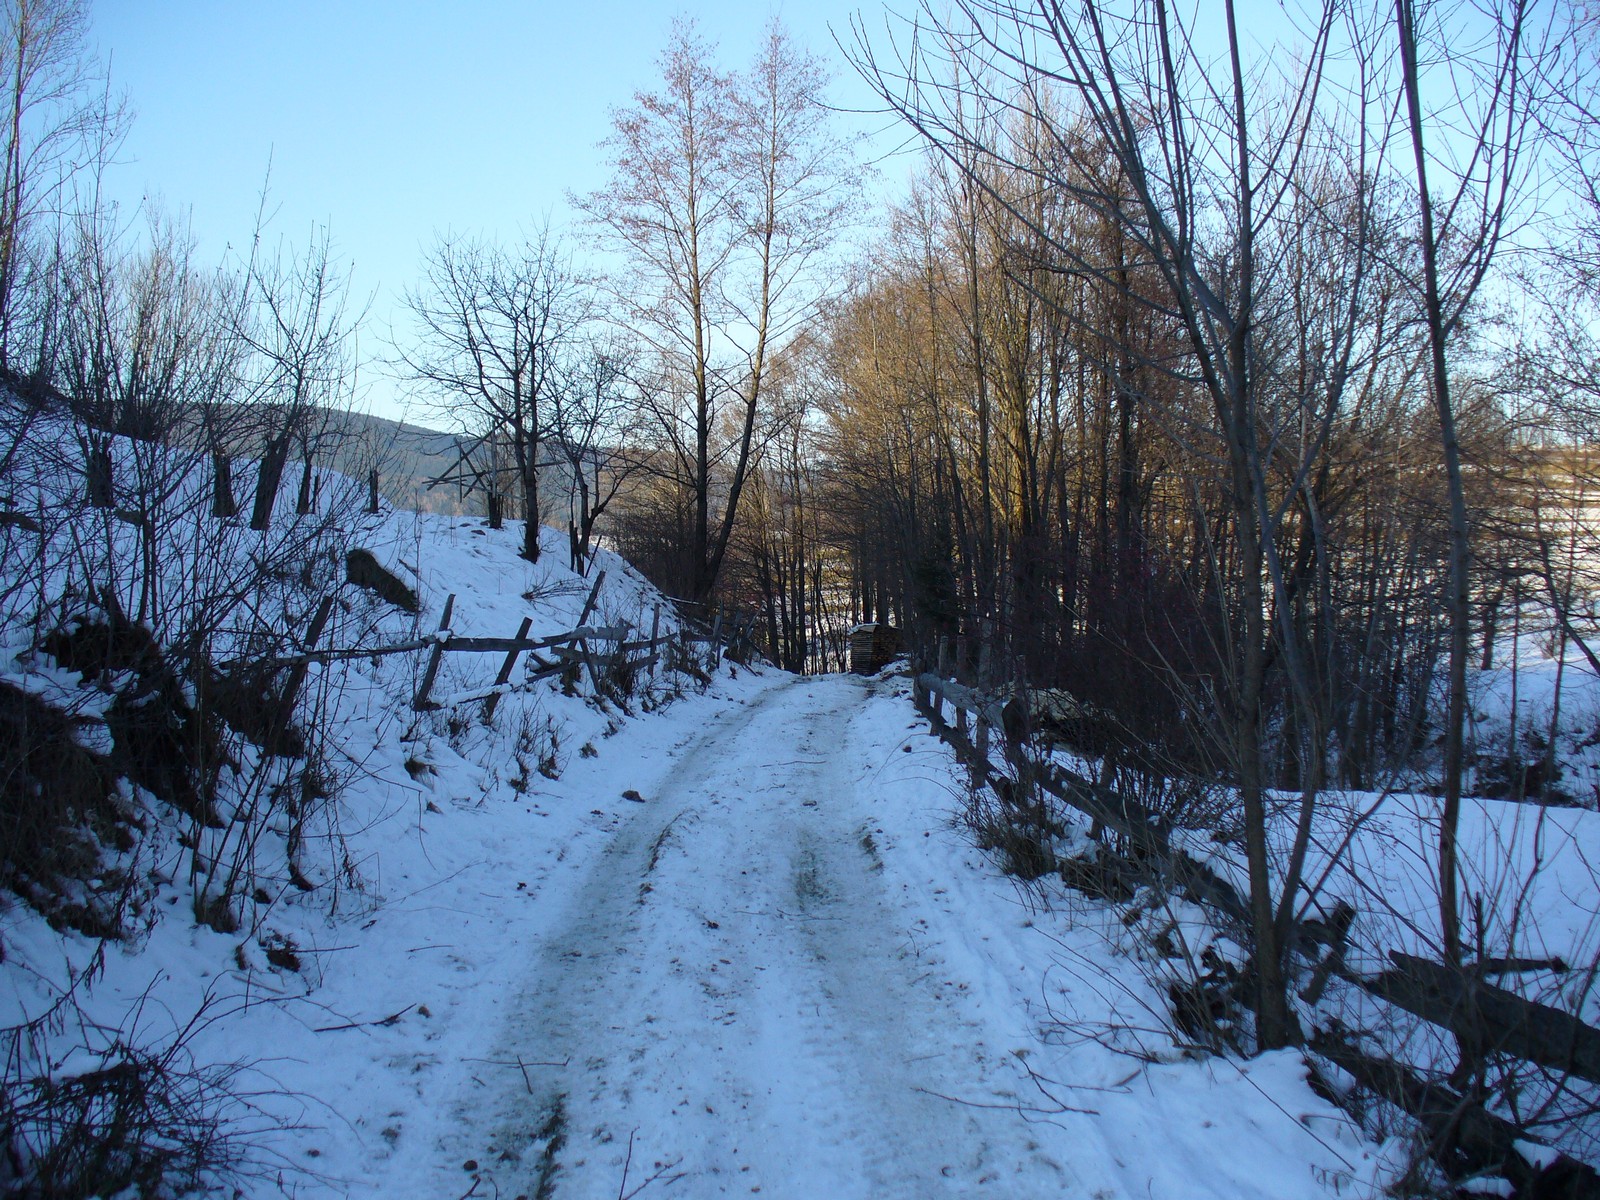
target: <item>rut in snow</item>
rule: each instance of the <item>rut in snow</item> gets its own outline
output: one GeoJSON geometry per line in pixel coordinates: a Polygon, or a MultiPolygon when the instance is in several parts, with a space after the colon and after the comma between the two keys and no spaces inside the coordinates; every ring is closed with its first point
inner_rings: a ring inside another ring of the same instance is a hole
{"type": "Polygon", "coordinates": [[[566,924],[543,946],[507,1026],[501,1060],[527,1064],[511,1087],[462,1102],[459,1153],[476,1159],[501,1196],[617,1197],[623,1184],[682,1196],[913,1197],[966,1193],[975,1183],[996,1183],[998,1195],[1046,1194],[1062,1187],[1062,1170],[1043,1157],[1017,1107],[1015,1068],[999,1062],[947,995],[952,988],[923,949],[900,898],[885,885],[871,829],[870,781],[878,748],[853,745],[849,727],[871,686],[855,679],[827,678],[788,681],[715,723],[690,745],[598,858],[573,899],[566,924]]]}

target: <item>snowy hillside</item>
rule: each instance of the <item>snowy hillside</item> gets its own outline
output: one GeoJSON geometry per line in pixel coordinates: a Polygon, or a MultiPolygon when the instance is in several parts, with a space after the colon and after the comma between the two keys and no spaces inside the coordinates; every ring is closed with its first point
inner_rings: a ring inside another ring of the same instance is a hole
{"type": "MultiPolygon", "coordinates": [[[[451,703],[494,682],[503,654],[447,654],[434,687],[436,711],[413,711],[422,652],[273,666],[307,647],[314,610],[327,610],[317,649],[354,650],[414,641],[454,593],[454,634],[545,636],[576,627],[595,586],[590,623],[649,631],[661,597],[613,555],[598,553],[585,579],[565,568],[565,541],[552,534],[539,565],[517,558],[521,531],[484,529],[482,521],[360,509],[358,488],[334,474],[321,477],[315,509],[297,515],[283,494],[267,531],[212,514],[209,478],[198,455],[112,438],[102,450],[115,491],[104,508],[84,503],[83,449],[70,422],[15,410],[4,528],[7,573],[0,588],[6,733],[5,883],[16,895],[0,894],[0,1023],[8,1064],[3,1112],[8,1148],[0,1179],[26,1175],[72,1109],[71,1089],[133,1063],[140,1096],[114,1091],[132,1145],[157,1125],[178,1179],[186,1156],[258,1174],[263,1187],[287,1163],[292,1177],[316,1164],[276,1143],[283,1131],[337,1121],[326,1081],[356,1079],[360,1063],[328,1056],[327,1038],[291,1036],[330,1024],[329,1011],[362,1014],[379,981],[403,980],[414,961],[419,913],[442,913],[433,932],[459,938],[470,908],[505,917],[478,892],[495,867],[537,888],[545,857],[561,854],[593,816],[550,798],[561,773],[596,756],[640,712],[668,702],[689,680],[662,661],[613,704],[579,668],[534,685],[513,673],[491,721],[484,702],[451,703]],[[393,573],[389,583],[418,600],[416,615],[345,579],[346,555],[358,550],[393,573]],[[171,666],[203,635],[204,685],[171,666]],[[289,1060],[337,1068],[300,1080],[289,1060]],[[144,1104],[156,1081],[171,1097],[144,1104]],[[510,826],[481,816],[515,813],[510,826]],[[296,695],[285,680],[303,671],[296,695]]],[[[659,619],[663,635],[677,627],[670,608],[659,619]]]]}

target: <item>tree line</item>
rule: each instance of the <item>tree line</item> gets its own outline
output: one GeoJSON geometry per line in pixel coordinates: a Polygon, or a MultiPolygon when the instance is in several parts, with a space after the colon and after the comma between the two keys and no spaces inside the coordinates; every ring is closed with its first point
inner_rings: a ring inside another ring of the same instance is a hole
{"type": "MultiPolygon", "coordinates": [[[[773,658],[794,670],[842,666],[843,631],[857,621],[892,621],[928,665],[941,641],[954,648],[957,672],[1000,691],[1067,690],[1093,714],[1084,735],[1105,781],[1179,805],[1196,779],[1233,788],[1249,867],[1255,1027],[1263,1048],[1301,1039],[1287,978],[1295,926],[1315,894],[1303,874],[1322,795],[1330,788],[1438,787],[1436,950],[1450,969],[1473,969],[1456,843],[1463,793],[1495,787],[1516,798],[1552,796],[1559,698],[1547,728],[1494,746],[1468,736],[1468,667],[1491,663],[1507,622],[1546,621],[1558,659],[1570,644],[1592,655],[1591,479],[1596,128],[1583,82],[1595,64],[1593,14],[1514,3],[1464,13],[1410,5],[1307,5],[1283,37],[1266,43],[1242,31],[1233,8],[1189,19],[1156,2],[1118,9],[969,0],[948,13],[927,5],[886,35],[857,30],[853,65],[922,141],[924,160],[908,193],[778,358],[769,430],[754,478],[736,475],[747,506],[716,588],[762,612],[773,658]],[[1286,856],[1274,854],[1272,826],[1290,831],[1286,856]]],[[[1483,1061],[1463,1044],[1463,1073],[1483,1061]]]]}
{"type": "MultiPolygon", "coordinates": [[[[1301,874],[1325,788],[1382,789],[1433,755],[1443,801],[1437,832],[1438,952],[1454,968],[1466,962],[1455,834],[1471,767],[1466,739],[1467,669],[1474,638],[1491,654],[1496,590],[1564,539],[1509,512],[1507,501],[1543,493],[1547,514],[1567,476],[1532,436],[1555,412],[1574,414],[1578,388],[1527,388],[1548,375],[1550,344],[1506,337],[1507,262],[1545,256],[1533,300],[1592,312],[1592,279],[1570,262],[1593,215],[1592,116],[1565,90],[1585,69],[1556,48],[1574,36],[1592,63],[1593,23],[1515,2],[1471,15],[1415,6],[1307,5],[1285,39],[1264,44],[1242,32],[1233,5],[1190,19],[1157,2],[1115,9],[968,0],[946,17],[927,7],[888,45],[859,40],[855,64],[927,145],[928,166],[864,284],[833,310],[826,356],[835,385],[825,438],[853,527],[844,531],[861,616],[893,615],[922,647],[949,638],[973,669],[986,651],[997,687],[1066,689],[1099,712],[1094,746],[1106,780],[1224,779],[1236,794],[1249,873],[1257,1035],[1264,1048],[1300,1039],[1285,974],[1297,916],[1313,896],[1301,874]],[[1548,171],[1567,172],[1562,219],[1536,224],[1548,171]],[[1293,832],[1286,857],[1273,855],[1273,813],[1293,832]]],[[[1572,574],[1545,593],[1557,606],[1578,601],[1572,574]]]]}

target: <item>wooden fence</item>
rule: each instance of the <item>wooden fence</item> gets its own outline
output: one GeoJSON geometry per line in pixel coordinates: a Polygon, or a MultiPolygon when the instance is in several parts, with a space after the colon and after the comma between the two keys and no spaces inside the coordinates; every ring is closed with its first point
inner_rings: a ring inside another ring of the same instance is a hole
{"type": "Polygon", "coordinates": [[[1032,755],[1021,737],[1007,735],[1006,705],[994,694],[950,680],[944,674],[928,671],[914,676],[914,701],[936,731],[968,766],[974,786],[987,786],[1001,795],[1014,794],[1018,786],[1036,787],[1089,817],[1096,827],[1108,828],[1124,838],[1139,874],[1168,881],[1237,922],[1248,922],[1248,906],[1231,885],[1202,863],[1170,845],[1170,832],[1158,814],[1135,800],[1047,760],[1032,755]],[[990,751],[993,732],[998,731],[1006,761],[1016,778],[1003,774],[992,761],[990,751]],[[948,705],[954,719],[946,720],[944,710],[948,705]]]}
{"type": "MultiPolygon", "coordinates": [[[[1007,706],[997,694],[953,680],[947,644],[941,644],[939,669],[914,675],[913,702],[968,766],[974,786],[987,786],[1003,797],[1035,786],[1125,838],[1132,875],[1164,884],[1248,927],[1249,907],[1229,883],[1170,843],[1170,831],[1156,813],[1123,794],[1031,754],[1013,721],[1007,731],[1007,706]],[[1005,761],[1016,777],[1006,776],[990,759],[990,740],[999,730],[1005,761]]],[[[1326,948],[1302,997],[1313,1003],[1333,975],[1451,1034],[1477,1055],[1502,1054],[1592,1083],[1600,1083],[1600,1031],[1566,1011],[1528,999],[1487,982],[1482,976],[1535,969],[1566,970],[1560,962],[1508,962],[1455,969],[1398,952],[1388,954],[1393,968],[1368,977],[1347,969],[1344,959],[1349,918],[1325,923],[1338,927],[1332,937],[1303,930],[1302,942],[1322,941],[1326,948]]],[[[1371,1057],[1344,1039],[1323,1033],[1311,1038],[1312,1049],[1351,1073],[1370,1090],[1415,1115],[1439,1146],[1450,1145],[1479,1167],[1504,1167],[1512,1179],[1527,1163],[1506,1158],[1523,1133],[1479,1103],[1392,1060],[1371,1057]]],[[[1600,1175],[1585,1165],[1560,1155],[1560,1171],[1571,1172],[1569,1196],[1600,1200],[1600,1175]]]]}
{"type": "Polygon", "coordinates": [[[680,618],[680,626],[689,640],[721,646],[731,660],[743,662],[758,653],[754,636],[761,619],[757,613],[741,611],[722,602],[714,604],[669,597],[680,618]]]}
{"type": "MultiPolygon", "coordinates": [[[[502,696],[547,678],[587,672],[592,688],[602,692],[623,674],[641,670],[655,674],[670,650],[676,648],[668,667],[713,670],[731,644],[729,638],[749,635],[719,621],[709,632],[697,630],[682,621],[674,632],[662,634],[662,605],[654,606],[649,637],[631,637],[636,631],[630,624],[589,625],[606,573],[602,569],[593,582],[575,628],[540,638],[529,637],[532,619],[524,616],[515,634],[509,637],[459,636],[452,631],[457,596],[449,594],[434,633],[380,646],[315,648],[332,609],[332,596],[323,599],[308,629],[303,652],[271,659],[268,665],[289,670],[279,702],[281,715],[288,718],[310,664],[427,651],[427,658],[412,703],[413,711],[426,711],[483,701],[485,719],[492,717],[502,696]],[[438,699],[433,693],[444,654],[503,654],[494,684],[438,699]],[[525,655],[532,666],[519,683],[510,682],[518,662],[525,655]]],[[[224,662],[223,669],[244,664],[224,662]]]]}

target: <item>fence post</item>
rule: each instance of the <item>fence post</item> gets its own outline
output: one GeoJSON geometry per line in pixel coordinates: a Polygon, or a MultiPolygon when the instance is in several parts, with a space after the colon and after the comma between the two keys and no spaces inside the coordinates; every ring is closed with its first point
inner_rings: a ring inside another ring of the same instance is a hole
{"type": "Polygon", "coordinates": [[[651,678],[655,676],[659,658],[657,641],[659,634],[661,607],[659,602],[654,605],[650,638],[648,666],[648,671],[651,678]]]}
{"type": "Polygon", "coordinates": [[[603,568],[597,575],[581,613],[577,624],[577,628],[582,628],[595,608],[599,591],[607,574],[603,568]]]}
{"type": "MultiPolygon", "coordinates": [[[[424,675],[412,705],[414,711],[424,711],[432,707],[429,697],[441,660],[444,642],[436,637],[432,647],[424,675]]],[[[438,628],[439,633],[448,633],[456,594],[450,593],[447,598],[438,628]]]]}
{"type": "MultiPolygon", "coordinates": [[[[497,675],[495,685],[497,687],[508,683],[516,662],[523,648],[519,645],[508,651],[497,675]]],[[[497,692],[487,697],[482,718],[486,724],[492,720],[501,695],[497,692]]],[[[526,638],[531,626],[531,617],[524,616],[516,635],[516,641],[520,643],[526,638]]]]}
{"type": "Polygon", "coordinates": [[[975,755],[972,773],[973,786],[980,786],[986,777],[989,758],[989,749],[990,739],[989,724],[981,709],[976,716],[974,743],[975,755]]]}
{"type": "Polygon", "coordinates": [[[708,671],[714,672],[721,659],[721,644],[720,639],[723,620],[723,605],[719,601],[716,617],[713,624],[707,658],[708,671]]]}
{"type": "Polygon", "coordinates": [[[601,691],[601,679],[600,670],[595,658],[591,653],[586,640],[580,640],[577,644],[580,655],[588,670],[591,683],[591,690],[598,696],[601,691]]]}
{"type": "MultiPolygon", "coordinates": [[[[598,595],[607,573],[602,569],[597,575],[581,613],[577,627],[581,629],[585,625],[596,606],[598,595]]],[[[579,654],[589,671],[592,690],[598,693],[600,685],[599,674],[595,663],[590,655],[586,639],[581,639],[576,643],[579,654]]]]}
{"type": "MultiPolygon", "coordinates": [[[[990,724],[987,718],[987,705],[985,702],[976,712],[974,741],[977,754],[977,764],[974,771],[975,782],[981,783],[987,771],[990,743],[990,724]]],[[[992,623],[986,619],[981,626],[977,675],[977,686],[981,695],[987,700],[991,685],[992,655],[992,623]]]]}
{"type": "MultiPolygon", "coordinates": [[[[970,679],[970,640],[962,637],[954,644],[951,664],[952,676],[956,682],[960,682],[963,667],[967,667],[970,679]]],[[[965,738],[968,734],[969,718],[967,709],[959,703],[955,705],[956,710],[955,725],[957,734],[965,738]]]]}

